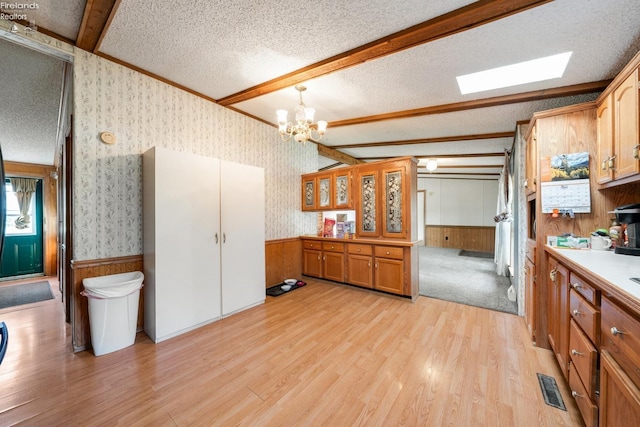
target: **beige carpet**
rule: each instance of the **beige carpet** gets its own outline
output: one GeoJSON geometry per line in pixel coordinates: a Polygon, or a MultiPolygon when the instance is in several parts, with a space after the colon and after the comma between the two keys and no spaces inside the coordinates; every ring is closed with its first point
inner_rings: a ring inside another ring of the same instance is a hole
{"type": "Polygon", "coordinates": [[[455,249],[419,247],[420,278],[419,283],[420,295],[508,313],[517,314],[517,303],[509,300],[506,293],[511,283],[507,277],[499,276],[495,273],[496,266],[492,258],[488,258],[474,254],[466,254],[471,256],[460,256],[461,250],[455,249]]]}

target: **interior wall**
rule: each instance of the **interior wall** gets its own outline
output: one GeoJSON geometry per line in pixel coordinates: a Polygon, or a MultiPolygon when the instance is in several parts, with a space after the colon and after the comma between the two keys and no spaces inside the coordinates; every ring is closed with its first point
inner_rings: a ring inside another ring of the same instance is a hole
{"type": "Polygon", "coordinates": [[[426,190],[426,225],[480,226],[495,227],[495,220],[498,190],[498,180],[492,180],[418,178],[418,190],[426,190]]]}
{"type": "MultiPolygon", "coordinates": [[[[300,174],[317,171],[317,150],[315,144],[283,143],[275,128],[142,74],[77,48],[74,63],[74,203],[73,226],[75,234],[74,259],[85,260],[142,254],[142,167],[141,154],[153,145],[265,168],[265,195],[266,199],[265,240],[280,239],[316,232],[316,218],[314,214],[300,212],[300,174]],[[113,132],[118,141],[109,146],[99,141],[99,134],[105,131],[113,132]]],[[[177,222],[189,219],[176,218],[177,222]]],[[[252,202],[247,199],[247,209],[252,202]]]]}

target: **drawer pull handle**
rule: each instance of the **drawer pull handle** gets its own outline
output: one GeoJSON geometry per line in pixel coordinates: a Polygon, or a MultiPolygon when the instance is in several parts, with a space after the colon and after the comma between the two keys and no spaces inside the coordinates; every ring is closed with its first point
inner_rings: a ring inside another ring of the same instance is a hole
{"type": "Polygon", "coordinates": [[[583,286],[579,283],[573,283],[571,286],[575,289],[578,289],[583,286]]]}
{"type": "Polygon", "coordinates": [[[386,254],[388,255],[391,253],[388,251],[386,251],[386,254]]]}
{"type": "Polygon", "coordinates": [[[368,267],[371,267],[371,263],[370,260],[368,263],[368,267]]]}
{"type": "Polygon", "coordinates": [[[615,326],[611,328],[611,332],[613,336],[623,335],[624,334],[623,332],[619,330],[615,327],[615,326]]]}
{"type": "Polygon", "coordinates": [[[633,157],[640,160],[640,144],[638,145],[636,145],[633,150],[633,157]]]}
{"type": "Polygon", "coordinates": [[[326,256],[327,255],[323,256],[323,261],[326,261],[326,256]]]}
{"type": "Polygon", "coordinates": [[[584,397],[575,391],[571,391],[573,392],[571,393],[574,398],[580,397],[584,397]]]}
{"type": "Polygon", "coordinates": [[[576,316],[580,316],[582,313],[576,309],[573,310],[573,315],[576,316]]]}
{"type": "Polygon", "coordinates": [[[572,355],[576,356],[583,355],[583,353],[576,351],[578,350],[572,349],[571,352],[572,355]]]}
{"type": "Polygon", "coordinates": [[[361,252],[361,249],[359,248],[358,247],[357,252],[361,252]]]}
{"type": "Polygon", "coordinates": [[[331,249],[334,249],[334,246],[332,244],[331,249]]]}

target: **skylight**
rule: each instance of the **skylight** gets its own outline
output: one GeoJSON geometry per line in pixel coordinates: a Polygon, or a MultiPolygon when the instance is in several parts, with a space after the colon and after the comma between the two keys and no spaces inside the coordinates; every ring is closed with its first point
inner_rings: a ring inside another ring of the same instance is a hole
{"type": "Polygon", "coordinates": [[[567,52],[559,54],[478,72],[457,77],[458,84],[463,95],[466,94],[507,87],[561,77],[565,70],[572,52],[567,52]]]}

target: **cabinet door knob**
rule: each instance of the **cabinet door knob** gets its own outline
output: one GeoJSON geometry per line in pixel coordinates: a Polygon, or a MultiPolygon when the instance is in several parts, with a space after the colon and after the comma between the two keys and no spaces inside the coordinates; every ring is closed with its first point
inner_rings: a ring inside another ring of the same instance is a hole
{"type": "Polygon", "coordinates": [[[573,392],[571,393],[574,398],[580,397],[584,397],[575,391],[571,391],[573,392]]]}
{"type": "Polygon", "coordinates": [[[607,163],[608,159],[606,159],[602,161],[601,165],[601,169],[604,171],[608,170],[607,169],[607,163]]]}
{"type": "Polygon", "coordinates": [[[326,256],[327,255],[323,256],[323,261],[326,261],[326,256]]]}
{"type": "Polygon", "coordinates": [[[334,246],[332,244],[331,249],[334,249],[334,246]]]}
{"type": "Polygon", "coordinates": [[[359,248],[358,247],[357,252],[361,252],[361,249],[359,248]]]}
{"type": "Polygon", "coordinates": [[[580,316],[582,314],[579,310],[575,309],[573,311],[573,315],[576,316],[580,316]]]}
{"type": "Polygon", "coordinates": [[[572,355],[577,356],[582,355],[583,353],[576,351],[578,350],[572,349],[571,352],[572,355]]]}
{"type": "Polygon", "coordinates": [[[555,282],[557,273],[559,271],[556,269],[554,269],[550,271],[549,276],[550,274],[550,279],[554,282],[555,282]]]}
{"type": "Polygon", "coordinates": [[[218,233],[215,233],[215,243],[217,244],[219,239],[218,238],[218,233]]]}
{"type": "Polygon", "coordinates": [[[371,263],[370,260],[368,263],[368,267],[371,267],[371,263]]]}
{"type": "Polygon", "coordinates": [[[579,283],[573,283],[571,286],[575,289],[578,289],[583,286],[579,283]]]}
{"type": "Polygon", "coordinates": [[[389,255],[390,253],[390,251],[386,251],[386,254],[389,255]]]}
{"type": "Polygon", "coordinates": [[[613,336],[623,335],[624,334],[623,332],[619,330],[615,327],[615,326],[611,328],[611,332],[613,336]]]}
{"type": "Polygon", "coordinates": [[[608,168],[614,170],[615,170],[614,163],[614,159],[616,158],[616,154],[608,159],[608,168]]]}
{"type": "Polygon", "coordinates": [[[640,160],[640,145],[636,145],[633,150],[633,157],[640,160]]]}

